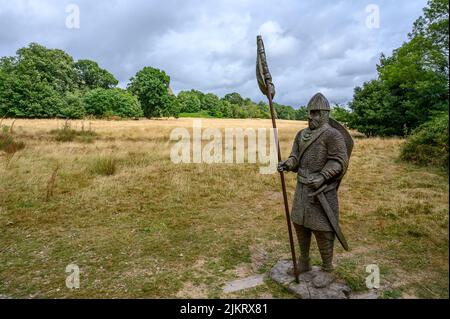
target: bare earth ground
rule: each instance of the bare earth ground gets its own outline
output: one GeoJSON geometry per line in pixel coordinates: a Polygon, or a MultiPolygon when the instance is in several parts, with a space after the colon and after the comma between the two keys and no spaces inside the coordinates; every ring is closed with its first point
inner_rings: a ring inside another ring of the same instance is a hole
{"type": "MultiPolygon", "coordinates": [[[[17,139],[26,143],[26,147],[11,158],[0,152],[0,297],[39,298],[242,298],[290,298],[289,293],[268,280],[264,286],[225,295],[221,290],[227,281],[265,272],[280,258],[290,258],[278,175],[261,175],[257,165],[201,164],[177,165],[170,162],[170,131],[176,127],[191,127],[192,119],[175,120],[107,121],[83,121],[85,128],[91,127],[98,135],[92,143],[74,142],[57,142],[50,131],[61,127],[65,123],[60,120],[17,120],[13,128],[17,139]],[[91,169],[94,164],[101,157],[111,157],[117,162],[117,172],[112,176],[100,176],[91,169]],[[81,268],[81,288],[73,291],[66,288],[66,266],[73,263],[81,268]],[[48,182],[58,163],[60,167],[54,185],[54,195],[46,202],[48,182]]],[[[397,161],[401,139],[357,138],[353,158],[340,192],[342,226],[351,247],[351,252],[345,252],[336,244],[337,273],[346,280],[355,291],[365,291],[366,265],[377,264],[381,270],[381,298],[448,298],[449,263],[448,257],[448,175],[444,172],[414,166],[397,161]]],[[[306,126],[303,122],[280,121],[280,135],[284,157],[288,156],[296,131],[306,126]]],[[[202,120],[203,127],[270,127],[270,120],[202,120]]],[[[288,188],[291,199],[295,188],[295,174],[288,174],[288,188]]],[[[319,264],[318,252],[314,245],[314,263],[319,264]]],[[[81,129],[82,121],[73,121],[72,127],[81,129]]],[[[2,124],[12,124],[8,119],[2,124]]]]}

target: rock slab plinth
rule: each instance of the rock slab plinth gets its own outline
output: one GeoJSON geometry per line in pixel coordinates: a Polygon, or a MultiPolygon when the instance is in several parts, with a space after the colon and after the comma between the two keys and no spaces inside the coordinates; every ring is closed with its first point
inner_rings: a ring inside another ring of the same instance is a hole
{"type": "Polygon", "coordinates": [[[269,274],[270,278],[284,287],[301,299],[350,299],[351,289],[343,281],[338,279],[334,274],[322,271],[320,267],[313,267],[311,271],[300,274],[298,285],[295,281],[295,278],[292,274],[292,261],[288,260],[281,260],[272,268],[269,274]]]}

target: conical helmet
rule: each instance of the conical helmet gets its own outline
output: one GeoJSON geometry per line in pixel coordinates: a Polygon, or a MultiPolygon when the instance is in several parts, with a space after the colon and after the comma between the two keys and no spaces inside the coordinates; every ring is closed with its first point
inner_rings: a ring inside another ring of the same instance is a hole
{"type": "Polygon", "coordinates": [[[330,105],[328,101],[325,96],[321,93],[316,93],[318,94],[314,95],[308,104],[307,109],[308,111],[319,110],[330,111],[330,105]]]}

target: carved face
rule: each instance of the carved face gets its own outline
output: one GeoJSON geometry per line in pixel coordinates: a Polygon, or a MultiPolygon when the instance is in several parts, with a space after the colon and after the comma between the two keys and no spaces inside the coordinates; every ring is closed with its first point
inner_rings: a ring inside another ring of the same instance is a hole
{"type": "Polygon", "coordinates": [[[328,122],[329,117],[329,113],[330,112],[326,111],[313,110],[309,112],[308,121],[309,127],[312,131],[319,128],[323,125],[328,122]]]}

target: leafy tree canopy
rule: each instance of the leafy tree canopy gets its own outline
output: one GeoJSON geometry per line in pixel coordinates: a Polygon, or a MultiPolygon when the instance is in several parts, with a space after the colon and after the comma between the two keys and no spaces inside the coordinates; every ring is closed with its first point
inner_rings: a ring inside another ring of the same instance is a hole
{"type": "Polygon", "coordinates": [[[140,106],[138,99],[129,92],[120,88],[106,89],[100,88],[89,91],[84,98],[85,108],[86,114],[98,117],[103,117],[116,116],[124,118],[137,118],[143,116],[143,112],[140,106]]]}
{"type": "Polygon", "coordinates": [[[118,80],[111,73],[104,69],[100,68],[96,62],[89,60],[80,60],[75,63],[75,68],[78,74],[80,87],[91,89],[102,88],[106,89],[115,87],[118,83],[118,80]]]}
{"type": "Polygon", "coordinates": [[[414,23],[413,31],[409,35],[410,40],[395,50],[391,56],[382,55],[378,67],[378,79],[366,83],[361,87],[356,87],[353,100],[349,105],[352,111],[349,122],[350,127],[355,128],[369,136],[376,135],[395,135],[402,136],[411,133],[414,129],[427,121],[435,114],[447,110],[449,101],[448,62],[448,38],[449,0],[430,0],[424,11],[424,15],[414,23]]]}
{"type": "Polygon", "coordinates": [[[145,117],[161,117],[168,116],[174,111],[172,103],[174,98],[169,93],[170,77],[165,72],[155,68],[149,67],[145,67],[133,77],[127,87],[128,90],[137,97],[141,104],[145,117]]]}

